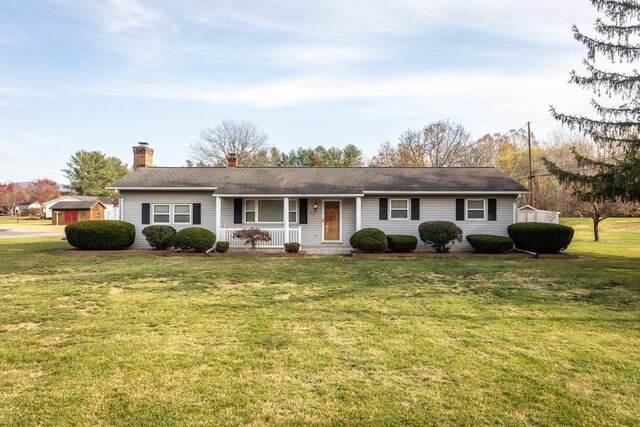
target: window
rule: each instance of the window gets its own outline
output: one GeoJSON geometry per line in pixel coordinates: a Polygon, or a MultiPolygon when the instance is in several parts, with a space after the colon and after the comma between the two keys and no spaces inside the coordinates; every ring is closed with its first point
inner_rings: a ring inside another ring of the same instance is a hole
{"type": "Polygon", "coordinates": [[[170,204],[153,204],[153,223],[170,223],[170,204]]]}
{"type": "Polygon", "coordinates": [[[409,219],[409,203],[408,199],[390,199],[390,219],[409,219]]]}
{"type": "Polygon", "coordinates": [[[279,200],[258,200],[258,222],[283,222],[283,201],[279,200]]]}
{"type": "MultiPolygon", "coordinates": [[[[260,200],[246,199],[244,217],[246,223],[278,223],[284,221],[283,207],[283,200],[271,199],[260,200]]],[[[296,199],[289,200],[288,216],[289,222],[297,223],[298,217],[297,209],[298,203],[296,199]]]]}
{"type": "Polygon", "coordinates": [[[254,200],[245,200],[245,222],[256,222],[256,201],[254,200]]]}
{"type": "Polygon", "coordinates": [[[181,224],[187,224],[191,223],[191,204],[174,204],[173,207],[173,222],[181,224]]]}
{"type": "Polygon", "coordinates": [[[481,199],[468,199],[467,202],[467,219],[471,219],[484,220],[485,218],[485,200],[481,199]]]}
{"type": "Polygon", "coordinates": [[[297,218],[297,200],[295,199],[290,199],[289,202],[289,212],[288,214],[290,223],[295,223],[298,221],[297,218]]]}

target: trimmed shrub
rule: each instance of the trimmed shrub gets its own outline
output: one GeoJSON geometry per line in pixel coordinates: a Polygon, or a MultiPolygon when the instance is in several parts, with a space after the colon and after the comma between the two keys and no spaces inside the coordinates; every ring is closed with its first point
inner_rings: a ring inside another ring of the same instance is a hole
{"type": "Polygon", "coordinates": [[[218,253],[224,253],[228,251],[230,246],[228,241],[219,241],[216,243],[215,250],[218,253]]]}
{"type": "Polygon", "coordinates": [[[214,233],[201,227],[188,227],[177,232],[174,238],[174,247],[184,250],[188,250],[198,252],[205,252],[213,247],[216,240],[216,237],[214,233]]]}
{"type": "Polygon", "coordinates": [[[461,229],[452,222],[444,221],[428,221],[419,225],[419,234],[421,239],[424,243],[432,246],[436,252],[441,253],[449,252],[450,247],[454,244],[455,241],[461,242],[463,233],[461,229]]]}
{"type": "Polygon", "coordinates": [[[284,245],[284,249],[286,253],[298,253],[300,249],[300,243],[287,243],[285,244],[284,245]]]}
{"type": "Polygon", "coordinates": [[[68,244],[81,250],[119,250],[128,248],[135,242],[135,229],[134,225],[123,221],[101,220],[99,221],[83,221],[70,224],[65,227],[65,233],[68,244]]]}
{"type": "Polygon", "coordinates": [[[387,241],[389,249],[395,252],[411,252],[416,249],[418,240],[415,236],[407,235],[387,235],[387,241]]]}
{"type": "Polygon", "coordinates": [[[564,225],[548,223],[518,223],[508,226],[508,233],[515,243],[516,248],[538,253],[556,253],[567,248],[571,242],[574,234],[574,229],[564,225]]]}
{"type": "Polygon", "coordinates": [[[384,252],[387,248],[387,238],[384,232],[376,228],[363,228],[352,235],[350,239],[350,245],[354,248],[366,253],[371,253],[384,252]]]}
{"type": "Polygon", "coordinates": [[[466,239],[475,250],[476,252],[483,253],[505,253],[511,251],[513,248],[514,243],[511,238],[502,236],[478,234],[474,234],[472,235],[467,235],[466,239]]]}
{"type": "Polygon", "coordinates": [[[173,240],[176,234],[176,231],[173,227],[164,225],[154,225],[143,228],[142,232],[150,246],[154,249],[159,250],[165,250],[173,246],[173,240]]]}

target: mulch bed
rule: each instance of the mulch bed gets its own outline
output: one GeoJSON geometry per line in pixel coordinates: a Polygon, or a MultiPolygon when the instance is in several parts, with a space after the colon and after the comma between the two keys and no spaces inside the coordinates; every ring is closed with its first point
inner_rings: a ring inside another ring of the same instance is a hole
{"type": "MultiPolygon", "coordinates": [[[[74,249],[62,249],[52,253],[58,255],[149,255],[163,257],[202,257],[225,258],[298,258],[332,256],[341,256],[339,255],[309,255],[303,251],[293,254],[282,252],[249,252],[203,253],[185,252],[169,250],[136,249],[105,251],[85,251],[74,249]]],[[[352,252],[351,257],[359,259],[389,259],[412,258],[447,258],[454,259],[479,258],[517,260],[522,259],[581,259],[578,255],[567,253],[534,255],[530,254],[514,252],[503,254],[484,254],[472,252],[461,252],[439,253],[422,251],[407,253],[371,253],[352,252]]]]}
{"type": "Polygon", "coordinates": [[[52,253],[58,255],[147,255],[163,257],[203,257],[226,258],[303,258],[308,256],[304,251],[293,254],[282,252],[249,252],[205,253],[185,252],[169,250],[162,250],[140,249],[87,251],[75,249],[61,249],[52,253]]]}
{"type": "Polygon", "coordinates": [[[523,253],[514,252],[502,254],[487,254],[471,252],[459,252],[441,253],[421,251],[422,252],[400,253],[370,253],[352,252],[352,258],[375,259],[417,258],[451,258],[455,259],[476,258],[503,259],[529,259],[533,258],[544,259],[579,259],[580,256],[568,253],[548,254],[540,254],[536,255],[523,253]]]}

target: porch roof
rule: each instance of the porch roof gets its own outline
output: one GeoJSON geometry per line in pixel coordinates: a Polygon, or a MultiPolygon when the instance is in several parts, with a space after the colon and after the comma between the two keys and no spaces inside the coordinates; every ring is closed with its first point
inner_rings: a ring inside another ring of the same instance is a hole
{"type": "Polygon", "coordinates": [[[114,183],[110,188],[121,190],[211,190],[220,195],[316,195],[320,194],[361,195],[367,193],[411,193],[429,192],[438,193],[482,193],[528,193],[527,189],[494,168],[460,168],[456,167],[438,168],[377,168],[365,167],[343,168],[290,168],[256,167],[149,167],[137,169],[114,183]]]}

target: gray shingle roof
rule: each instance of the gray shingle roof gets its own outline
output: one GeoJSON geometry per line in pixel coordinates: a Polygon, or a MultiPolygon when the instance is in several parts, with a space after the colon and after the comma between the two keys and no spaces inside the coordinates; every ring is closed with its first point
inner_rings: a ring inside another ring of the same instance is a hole
{"type": "Polygon", "coordinates": [[[64,201],[58,202],[51,206],[51,210],[85,210],[90,209],[97,203],[101,203],[97,200],[87,200],[83,201],[64,201]]]}
{"type": "Polygon", "coordinates": [[[155,188],[210,189],[217,187],[216,193],[232,195],[269,194],[359,194],[366,192],[391,192],[395,191],[436,192],[528,192],[525,187],[493,168],[371,168],[367,167],[347,168],[299,168],[243,167],[232,168],[218,167],[152,167],[138,169],[114,183],[111,187],[123,190],[130,188],[155,188]]]}

